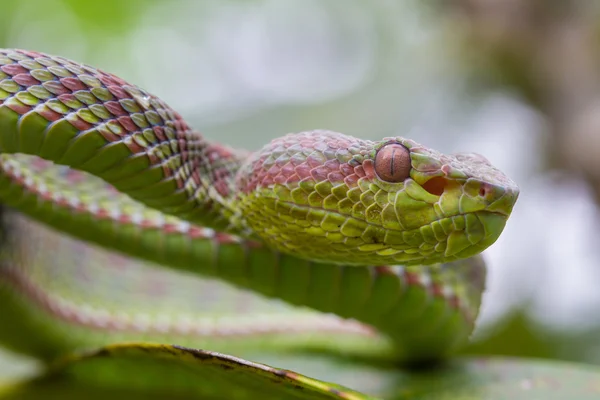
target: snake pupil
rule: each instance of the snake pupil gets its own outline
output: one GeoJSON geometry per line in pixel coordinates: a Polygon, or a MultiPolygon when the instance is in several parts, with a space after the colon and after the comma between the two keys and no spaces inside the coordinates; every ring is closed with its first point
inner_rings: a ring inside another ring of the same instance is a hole
{"type": "Polygon", "coordinates": [[[405,147],[396,143],[383,146],[377,153],[375,160],[375,169],[379,178],[385,181],[395,183],[404,181],[410,174],[411,166],[410,151],[405,147]]]}

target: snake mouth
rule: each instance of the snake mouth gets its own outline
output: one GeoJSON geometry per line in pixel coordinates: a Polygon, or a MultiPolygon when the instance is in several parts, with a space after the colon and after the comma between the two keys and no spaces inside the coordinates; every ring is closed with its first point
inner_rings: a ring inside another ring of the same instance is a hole
{"type": "Polygon", "coordinates": [[[504,218],[508,219],[509,215],[509,214],[505,212],[497,211],[496,211],[483,210],[474,212],[474,213],[479,216],[494,215],[500,216],[504,218]]]}
{"type": "Polygon", "coordinates": [[[465,215],[465,228],[461,231],[455,231],[448,236],[445,254],[447,257],[452,256],[458,258],[465,258],[476,254],[484,250],[493,244],[498,238],[502,232],[508,219],[508,215],[503,213],[492,211],[480,211],[465,215]],[[458,240],[455,236],[463,236],[458,240]]]}
{"type": "MultiPolygon", "coordinates": [[[[420,228],[403,233],[404,238],[412,237],[413,239],[400,246],[392,243],[392,248],[403,250],[404,254],[399,254],[396,261],[411,265],[423,263],[428,264],[436,262],[447,262],[471,257],[481,252],[493,244],[498,238],[502,232],[508,219],[508,215],[497,212],[479,211],[445,217],[420,228]]],[[[385,239],[396,237],[387,235],[385,239]]]]}
{"type": "MultiPolygon", "coordinates": [[[[392,247],[398,249],[402,248],[405,252],[398,257],[396,261],[411,265],[422,263],[447,262],[471,257],[483,251],[495,242],[502,232],[508,219],[508,215],[498,212],[479,211],[455,215],[439,219],[421,228],[403,233],[404,238],[414,237],[413,241],[408,241],[399,247],[392,243],[392,247]]],[[[386,238],[396,237],[387,235],[386,238]]]]}

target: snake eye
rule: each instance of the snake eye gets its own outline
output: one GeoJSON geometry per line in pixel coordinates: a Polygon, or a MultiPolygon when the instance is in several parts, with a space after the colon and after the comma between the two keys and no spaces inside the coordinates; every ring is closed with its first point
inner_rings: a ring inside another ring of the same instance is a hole
{"type": "Polygon", "coordinates": [[[385,146],[378,150],[375,160],[375,170],[379,178],[385,181],[395,183],[403,181],[410,176],[411,164],[410,153],[407,148],[399,144],[393,143],[385,146]]]}

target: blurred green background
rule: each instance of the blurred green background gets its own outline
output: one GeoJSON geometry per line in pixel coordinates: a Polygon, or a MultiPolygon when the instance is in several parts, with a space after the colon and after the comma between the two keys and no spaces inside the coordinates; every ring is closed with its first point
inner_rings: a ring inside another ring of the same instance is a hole
{"type": "MultiPolygon", "coordinates": [[[[79,0],[4,0],[1,5],[0,46],[48,52],[90,64],[114,73],[162,97],[207,137],[252,150],[287,132],[324,128],[370,139],[402,134],[444,152],[471,151],[482,153],[521,186],[522,194],[504,234],[485,254],[490,266],[488,286],[474,342],[466,352],[556,358],[600,364],[600,253],[600,221],[597,206],[600,195],[600,62],[600,2],[580,1],[491,0],[399,1],[375,0],[126,0],[83,1],[79,0]]],[[[18,375],[29,368],[26,360],[16,368],[9,353],[0,357],[0,371],[18,375]]]]}

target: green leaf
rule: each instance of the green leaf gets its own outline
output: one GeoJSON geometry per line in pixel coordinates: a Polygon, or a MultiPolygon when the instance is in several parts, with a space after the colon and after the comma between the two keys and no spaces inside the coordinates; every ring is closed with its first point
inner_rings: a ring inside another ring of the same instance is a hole
{"type": "MultiPolygon", "coordinates": [[[[17,384],[0,386],[0,399],[78,399],[82,398],[141,399],[183,398],[222,399],[342,399],[361,400],[374,398],[332,383],[328,383],[287,370],[279,369],[214,352],[169,345],[147,344],[120,344],[103,347],[95,351],[69,356],[52,365],[44,376],[17,384]]],[[[579,364],[528,359],[492,357],[488,358],[458,358],[436,368],[407,371],[390,366],[357,359],[337,363],[337,372],[354,373],[354,387],[365,389],[378,398],[394,400],[533,400],[572,399],[583,400],[600,398],[600,368],[579,364]]],[[[328,367],[336,368],[330,358],[328,367]]]]}
{"type": "Polygon", "coordinates": [[[96,351],[69,356],[53,365],[45,376],[25,384],[7,387],[1,399],[25,399],[43,393],[45,397],[52,393],[61,398],[77,398],[84,391],[109,395],[114,399],[114,395],[130,396],[147,393],[163,398],[173,398],[230,399],[338,399],[359,400],[371,398],[338,385],[322,382],[288,370],[278,369],[215,352],[191,349],[170,345],[148,344],[119,344],[104,347],[96,351]]]}

